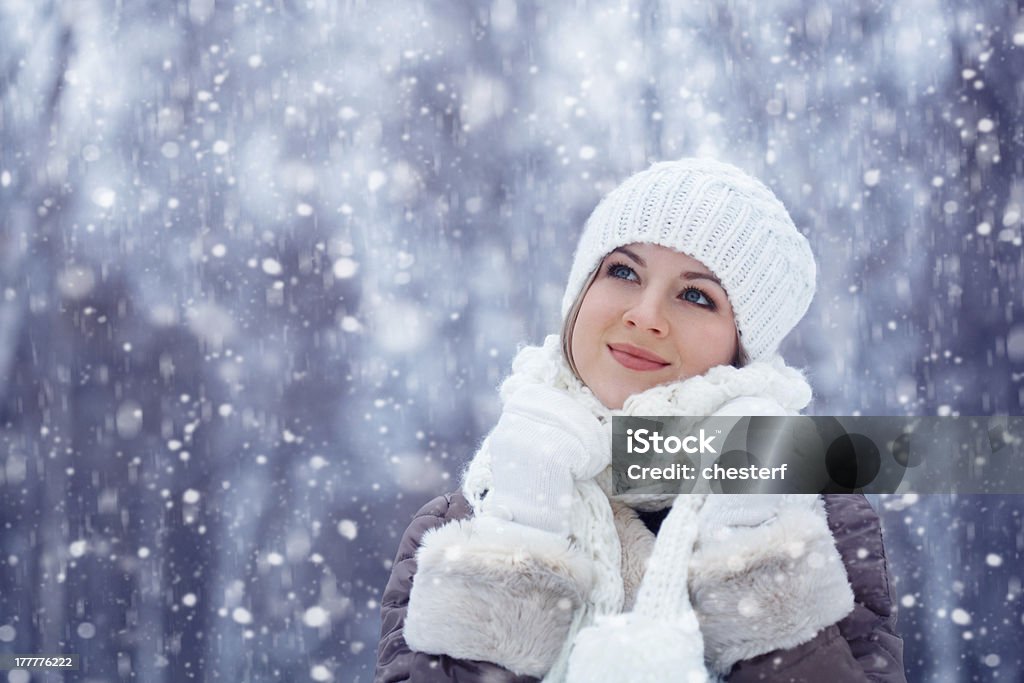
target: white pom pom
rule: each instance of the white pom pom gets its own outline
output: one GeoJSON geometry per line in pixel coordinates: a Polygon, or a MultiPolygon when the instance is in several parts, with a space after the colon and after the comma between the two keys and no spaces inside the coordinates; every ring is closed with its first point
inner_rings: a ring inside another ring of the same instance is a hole
{"type": "Polygon", "coordinates": [[[632,612],[599,618],[596,624],[582,630],[577,634],[570,657],[567,683],[592,683],[629,681],[633,683],[661,683],[667,680],[684,681],[688,683],[707,683],[708,675],[703,658],[703,641],[699,630],[686,619],[663,621],[632,612]]]}

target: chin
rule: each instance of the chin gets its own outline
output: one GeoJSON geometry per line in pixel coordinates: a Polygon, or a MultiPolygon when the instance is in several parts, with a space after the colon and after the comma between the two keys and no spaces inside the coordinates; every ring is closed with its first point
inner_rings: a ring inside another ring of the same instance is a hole
{"type": "Polygon", "coordinates": [[[625,402],[629,397],[645,390],[640,388],[633,390],[628,390],[624,391],[620,387],[599,397],[603,404],[610,410],[618,410],[622,408],[625,402]]]}
{"type": "Polygon", "coordinates": [[[609,410],[619,410],[624,406],[625,397],[617,401],[611,400],[601,399],[602,404],[609,410]]]}

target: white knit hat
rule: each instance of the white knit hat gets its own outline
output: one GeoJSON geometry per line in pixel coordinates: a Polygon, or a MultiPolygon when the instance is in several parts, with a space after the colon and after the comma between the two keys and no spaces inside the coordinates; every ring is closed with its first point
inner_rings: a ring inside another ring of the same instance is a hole
{"type": "Polygon", "coordinates": [[[587,221],[578,244],[562,304],[563,322],[592,270],[615,248],[637,242],[661,245],[689,255],[705,264],[721,281],[732,305],[742,344],[751,360],[757,360],[776,350],[781,341],[806,313],[815,292],[816,265],[807,240],[797,229],[784,206],[764,184],[734,166],[709,159],[690,158],[658,163],[626,180],[601,201],[587,221]]]}

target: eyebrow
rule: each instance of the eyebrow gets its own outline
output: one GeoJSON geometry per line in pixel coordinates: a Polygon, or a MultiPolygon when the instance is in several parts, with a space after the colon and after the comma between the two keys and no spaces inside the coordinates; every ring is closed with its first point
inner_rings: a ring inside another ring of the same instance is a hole
{"type": "MultiPolygon", "coordinates": [[[[720,281],[717,277],[710,273],[695,271],[685,271],[681,274],[681,278],[690,280],[697,279],[706,279],[713,282],[724,289],[720,281]]],[[[620,247],[613,250],[611,253],[622,252],[643,267],[647,267],[646,262],[638,255],[632,251],[624,247],[620,247]]]]}

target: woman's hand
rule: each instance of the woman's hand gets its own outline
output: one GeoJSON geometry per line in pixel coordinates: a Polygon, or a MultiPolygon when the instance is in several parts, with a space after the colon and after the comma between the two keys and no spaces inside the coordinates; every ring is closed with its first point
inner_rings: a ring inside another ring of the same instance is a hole
{"type": "Polygon", "coordinates": [[[518,390],[507,399],[498,423],[488,438],[491,457],[492,487],[486,498],[483,513],[548,531],[567,533],[575,480],[591,479],[611,463],[611,432],[584,406],[564,392],[542,384],[531,384],[518,390]]]}

